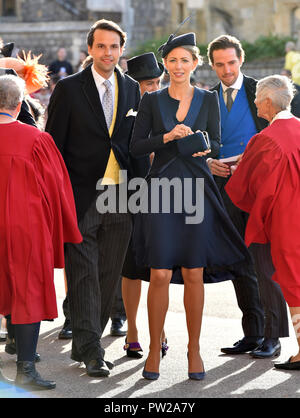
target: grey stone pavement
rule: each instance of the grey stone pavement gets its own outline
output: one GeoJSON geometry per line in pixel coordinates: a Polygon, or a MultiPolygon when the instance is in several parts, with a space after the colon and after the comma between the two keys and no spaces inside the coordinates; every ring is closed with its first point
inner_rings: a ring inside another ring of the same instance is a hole
{"type": "MultiPolygon", "coordinates": [[[[108,378],[91,378],[85,372],[84,366],[70,359],[71,341],[58,340],[58,334],[63,324],[62,304],[65,294],[63,275],[61,270],[55,270],[55,280],[59,312],[59,317],[53,322],[42,322],[38,348],[42,361],[36,365],[42,377],[58,382],[55,390],[46,391],[26,392],[13,386],[0,385],[0,398],[105,398],[105,402],[118,402],[117,398],[148,399],[148,402],[161,398],[167,400],[172,397],[172,401],[206,398],[300,398],[300,371],[278,371],[273,366],[273,360],[255,360],[247,354],[236,356],[223,355],[220,351],[220,347],[229,346],[242,337],[241,314],[237,306],[234,290],[231,282],[205,285],[205,306],[201,338],[201,353],[207,374],[206,378],[199,382],[189,380],[187,374],[187,335],[183,303],[183,285],[170,285],[170,304],[165,326],[169,348],[167,356],[161,361],[160,378],[156,381],[146,381],[141,375],[147,355],[149,342],[146,300],[148,283],[144,283],[138,317],[139,339],[144,351],[144,357],[138,360],[126,358],[123,350],[124,338],[110,337],[109,332],[110,322],[105,331],[102,342],[106,352],[106,359],[115,362],[115,367],[108,378]]],[[[290,338],[281,339],[282,348],[281,355],[276,361],[285,361],[298,350],[294,333],[290,322],[290,338]]],[[[9,379],[14,379],[16,371],[15,357],[4,353],[4,343],[0,343],[0,355],[4,363],[3,372],[9,379]]]]}

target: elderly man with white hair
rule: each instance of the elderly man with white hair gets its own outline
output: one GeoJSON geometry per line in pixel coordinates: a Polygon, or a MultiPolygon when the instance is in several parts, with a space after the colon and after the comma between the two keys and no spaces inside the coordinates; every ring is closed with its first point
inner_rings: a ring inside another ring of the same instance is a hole
{"type": "Polygon", "coordinates": [[[279,284],[289,308],[299,347],[299,352],[284,363],[274,363],[277,369],[300,370],[300,215],[300,120],[290,113],[290,104],[294,94],[292,82],[284,76],[274,75],[260,80],[257,86],[255,103],[258,111],[258,115],[268,120],[270,125],[251,139],[234,174],[226,186],[226,190],[234,204],[249,214],[245,237],[246,244],[255,243],[256,253],[265,256],[269,253],[274,266],[274,272],[272,279],[279,284]]]}

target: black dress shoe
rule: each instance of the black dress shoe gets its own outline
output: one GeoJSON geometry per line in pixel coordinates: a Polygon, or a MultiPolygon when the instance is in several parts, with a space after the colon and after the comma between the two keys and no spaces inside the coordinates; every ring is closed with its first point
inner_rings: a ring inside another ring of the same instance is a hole
{"type": "Polygon", "coordinates": [[[105,377],[109,376],[110,372],[108,367],[105,361],[99,358],[98,359],[90,360],[86,365],[87,374],[92,377],[105,377]]]}
{"type": "Polygon", "coordinates": [[[284,363],[274,363],[274,367],[278,369],[289,370],[300,370],[300,361],[292,362],[291,363],[292,357],[290,357],[288,361],[284,363]]]}
{"type": "Polygon", "coordinates": [[[254,350],[263,342],[263,338],[259,338],[255,340],[250,340],[246,338],[248,337],[244,337],[243,339],[236,342],[233,347],[231,347],[221,348],[221,352],[222,352],[226,354],[243,354],[254,350]]]}
{"type": "Polygon", "coordinates": [[[110,335],[115,336],[124,336],[127,334],[127,330],[124,325],[125,322],[126,321],[120,318],[113,318],[112,321],[110,331],[110,335]]]}
{"type": "MultiPolygon", "coordinates": [[[[83,362],[84,361],[82,357],[76,352],[73,350],[72,350],[70,358],[75,361],[79,362],[83,362]]],[[[109,370],[112,370],[114,367],[114,363],[113,363],[109,361],[104,360],[105,363],[109,370]]]]}
{"type": "Polygon", "coordinates": [[[258,358],[268,358],[277,357],[280,355],[281,351],[281,345],[279,340],[274,338],[267,338],[269,339],[264,339],[263,343],[254,350],[249,353],[251,357],[258,358]]]}
{"type": "Polygon", "coordinates": [[[62,329],[59,334],[58,337],[58,339],[62,339],[63,340],[68,339],[72,339],[72,332],[71,321],[67,319],[66,319],[62,329]]]}

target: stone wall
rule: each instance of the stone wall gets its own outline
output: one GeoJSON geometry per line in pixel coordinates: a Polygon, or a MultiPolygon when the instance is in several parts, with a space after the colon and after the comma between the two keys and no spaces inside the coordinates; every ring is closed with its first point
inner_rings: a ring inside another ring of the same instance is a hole
{"type": "MultiPolygon", "coordinates": [[[[178,23],[178,3],[184,3],[186,16],[193,11],[198,13],[193,15],[190,21],[183,26],[182,31],[196,31],[198,43],[204,43],[225,32],[229,32],[243,39],[254,40],[259,35],[268,33],[275,28],[275,33],[289,30],[290,9],[300,2],[283,0],[267,0],[263,2],[256,0],[236,0],[232,2],[225,0],[137,0],[122,0],[124,7],[123,15],[118,9],[117,13],[96,11],[87,8],[88,0],[17,0],[17,16],[4,18],[0,16],[0,36],[6,42],[14,41],[19,49],[31,50],[36,54],[43,54],[42,62],[48,64],[56,57],[57,48],[64,46],[68,52],[68,58],[75,66],[78,62],[80,49],[86,50],[86,35],[93,22],[100,18],[110,18],[120,21],[121,27],[128,32],[128,42],[125,54],[129,54],[138,44],[154,38],[167,39],[168,35],[176,30],[178,23]],[[187,8],[187,4],[193,7],[197,4],[197,9],[187,8]]],[[[211,69],[205,65],[201,71],[205,79],[211,79],[211,69]]],[[[255,66],[254,74],[262,74],[255,66]]]]}
{"type": "Polygon", "coordinates": [[[68,53],[67,57],[75,67],[78,63],[80,50],[87,50],[86,39],[87,34],[90,28],[95,21],[102,18],[114,20],[124,27],[122,20],[124,18],[127,23],[130,19],[128,6],[125,13],[115,12],[100,12],[87,9],[87,0],[17,0],[17,15],[13,17],[0,17],[0,36],[4,42],[15,42],[16,48],[27,51],[30,50],[36,55],[43,54],[40,62],[47,65],[55,59],[57,51],[59,47],[65,47],[68,53]]]}
{"type": "Polygon", "coordinates": [[[145,42],[145,40],[163,36],[167,32],[171,22],[171,13],[170,0],[150,1],[143,1],[143,7],[141,7],[141,0],[131,0],[131,5],[135,12],[134,15],[134,32],[132,35],[132,44],[129,46],[132,48],[140,43],[145,42]]]}
{"type": "Polygon", "coordinates": [[[4,42],[14,41],[17,48],[22,49],[26,51],[30,50],[36,55],[43,54],[40,62],[48,65],[52,60],[56,58],[56,53],[59,47],[65,47],[68,53],[68,58],[75,66],[79,60],[79,51],[82,49],[86,50],[86,35],[92,23],[88,21],[74,22],[52,22],[47,22],[19,23],[14,26],[8,23],[2,23],[0,26],[0,35],[4,42]]]}

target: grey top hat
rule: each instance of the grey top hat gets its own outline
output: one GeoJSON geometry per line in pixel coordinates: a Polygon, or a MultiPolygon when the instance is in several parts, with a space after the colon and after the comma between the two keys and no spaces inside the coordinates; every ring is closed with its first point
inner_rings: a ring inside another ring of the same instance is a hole
{"type": "Polygon", "coordinates": [[[164,70],[164,66],[161,63],[157,62],[156,58],[153,52],[145,53],[138,56],[132,58],[127,61],[128,71],[125,73],[130,76],[137,81],[139,81],[156,78],[161,76],[164,70]]]}

